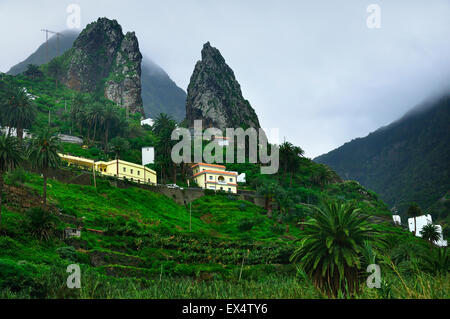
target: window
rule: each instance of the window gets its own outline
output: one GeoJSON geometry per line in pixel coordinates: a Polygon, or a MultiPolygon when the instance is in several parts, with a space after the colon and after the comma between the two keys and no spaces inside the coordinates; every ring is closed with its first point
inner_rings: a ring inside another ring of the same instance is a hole
{"type": "Polygon", "coordinates": [[[129,170],[131,171],[131,174],[133,174],[133,169],[129,170]]]}
{"type": "Polygon", "coordinates": [[[123,172],[126,172],[126,168],[124,166],[123,168],[123,172]]]}
{"type": "Polygon", "coordinates": [[[223,187],[220,187],[220,190],[223,190],[223,187]]]}
{"type": "Polygon", "coordinates": [[[229,181],[232,182],[233,182],[233,178],[229,178],[229,181]]]}
{"type": "Polygon", "coordinates": [[[140,171],[137,171],[137,175],[139,176],[140,175],[140,171]]]}
{"type": "Polygon", "coordinates": [[[213,176],[209,176],[209,179],[212,180],[213,178],[213,176]]]}
{"type": "Polygon", "coordinates": [[[228,188],[228,191],[231,192],[231,188],[228,188]]]}

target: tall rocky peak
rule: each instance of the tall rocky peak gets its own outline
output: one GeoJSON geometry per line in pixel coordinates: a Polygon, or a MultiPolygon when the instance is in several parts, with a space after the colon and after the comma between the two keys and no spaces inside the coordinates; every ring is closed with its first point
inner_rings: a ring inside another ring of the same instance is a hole
{"type": "Polygon", "coordinates": [[[248,101],[243,98],[240,85],[237,81],[233,71],[226,63],[219,50],[213,47],[207,42],[203,47],[201,54],[202,60],[197,62],[188,87],[188,92],[186,104],[186,115],[190,127],[193,127],[194,120],[203,120],[204,127],[216,127],[221,129],[242,127],[244,129],[249,127],[260,128],[258,117],[248,101]]]}
{"type": "Polygon", "coordinates": [[[141,94],[141,66],[142,56],[139,49],[139,44],[134,32],[124,35],[121,27],[116,20],[110,20],[106,18],[101,18],[90,24],[81,32],[70,51],[67,72],[64,78],[65,84],[70,88],[84,92],[102,92],[109,99],[133,113],[139,112],[143,114],[143,106],[141,94]]]}

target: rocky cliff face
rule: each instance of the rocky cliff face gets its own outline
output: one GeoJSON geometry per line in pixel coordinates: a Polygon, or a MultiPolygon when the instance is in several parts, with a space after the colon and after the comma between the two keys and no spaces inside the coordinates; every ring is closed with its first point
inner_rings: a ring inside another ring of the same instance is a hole
{"type": "Polygon", "coordinates": [[[141,93],[141,66],[142,56],[139,50],[139,44],[134,32],[123,35],[121,26],[116,21],[105,18],[100,18],[95,22],[89,24],[81,33],[73,45],[72,49],[66,55],[68,67],[63,81],[69,88],[85,92],[101,92],[109,99],[133,113],[143,113],[141,93]]]}
{"type": "MultiPolygon", "coordinates": [[[[146,117],[154,118],[161,113],[165,113],[171,116],[176,120],[180,122],[185,119],[186,113],[186,109],[185,105],[186,99],[186,92],[180,88],[175,83],[164,70],[150,59],[151,58],[143,56],[141,68],[141,88],[143,105],[146,117]]],[[[32,54],[23,61],[12,67],[7,74],[16,75],[25,71],[28,64],[42,65],[63,54],[72,49],[73,45],[81,32],[71,30],[60,31],[64,35],[59,40],[58,46],[56,36],[50,38],[48,44],[49,52],[47,57],[47,45],[44,43],[32,54]]],[[[106,94],[116,101],[120,101],[119,98],[120,94],[118,94],[120,86],[110,83],[108,87],[112,87],[106,94]],[[116,97],[112,97],[113,93],[116,97]]]]}
{"type": "Polygon", "coordinates": [[[241,127],[245,129],[249,127],[260,128],[258,117],[248,101],[243,98],[240,86],[236,79],[233,71],[226,63],[220,52],[208,43],[203,45],[202,56],[202,60],[197,62],[188,87],[188,94],[186,104],[186,116],[190,127],[194,125],[194,120],[202,119],[204,127],[217,127],[224,131],[227,128],[234,128],[241,127]]]}

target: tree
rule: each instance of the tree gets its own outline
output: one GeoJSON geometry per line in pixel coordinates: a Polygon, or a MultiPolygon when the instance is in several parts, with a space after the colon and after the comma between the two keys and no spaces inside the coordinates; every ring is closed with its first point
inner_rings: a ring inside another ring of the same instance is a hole
{"type": "Polygon", "coordinates": [[[116,108],[109,104],[105,107],[103,116],[104,116],[103,122],[104,134],[104,148],[105,152],[108,152],[108,146],[110,131],[119,121],[119,116],[117,111],[116,108]]]}
{"type": "Polygon", "coordinates": [[[29,220],[30,233],[41,241],[50,239],[55,233],[58,223],[59,225],[59,220],[57,217],[46,210],[39,207],[33,207],[26,212],[29,220]]]}
{"type": "Polygon", "coordinates": [[[22,152],[19,144],[16,138],[2,134],[0,137],[0,230],[1,228],[1,219],[2,203],[3,197],[2,199],[4,183],[3,176],[8,169],[12,168],[20,163],[22,159],[22,152]]]}
{"type": "Polygon", "coordinates": [[[56,58],[52,60],[51,60],[48,65],[48,74],[55,79],[55,83],[57,89],[58,86],[58,81],[63,75],[63,67],[61,62],[60,59],[56,58]]]}
{"type": "Polygon", "coordinates": [[[49,129],[45,129],[38,133],[33,139],[30,146],[29,154],[29,158],[33,166],[34,167],[40,170],[43,175],[43,205],[45,209],[47,202],[47,185],[48,169],[51,167],[58,167],[60,163],[60,158],[58,153],[63,151],[60,143],[60,139],[49,129]]]}
{"type": "Polygon", "coordinates": [[[37,65],[32,64],[28,64],[27,67],[26,71],[24,71],[24,75],[31,78],[32,79],[41,78],[43,77],[43,73],[39,68],[37,65]]]}
{"type": "Polygon", "coordinates": [[[320,164],[317,170],[315,170],[312,176],[312,181],[322,187],[326,185],[332,180],[333,176],[333,172],[326,166],[322,164],[320,164]]]}
{"type": "Polygon", "coordinates": [[[289,164],[290,180],[289,187],[292,187],[292,184],[293,176],[298,170],[300,163],[300,158],[304,156],[304,151],[301,147],[297,146],[293,146],[292,148],[291,155],[289,160],[289,164]]]}
{"type": "Polygon", "coordinates": [[[279,150],[279,158],[280,164],[283,168],[283,180],[288,170],[288,166],[292,156],[293,150],[294,145],[292,143],[285,141],[280,145],[279,150]]]}
{"type": "Polygon", "coordinates": [[[36,108],[33,101],[27,93],[25,89],[11,82],[7,87],[3,99],[3,103],[4,121],[7,126],[9,126],[9,135],[12,127],[16,128],[17,135],[20,144],[23,137],[23,129],[31,127],[32,124],[36,115],[36,108]]]}
{"type": "Polygon", "coordinates": [[[129,148],[129,142],[125,139],[120,137],[116,137],[111,140],[112,147],[115,154],[116,160],[116,171],[117,169],[116,175],[118,179],[119,177],[119,159],[129,148]]]}
{"type": "Polygon", "coordinates": [[[417,233],[416,221],[416,217],[423,215],[422,214],[422,212],[419,206],[415,203],[411,203],[411,204],[407,211],[407,215],[410,217],[414,218],[414,235],[418,234],[417,233]]]}
{"type": "Polygon", "coordinates": [[[439,247],[441,248],[434,249],[430,252],[422,254],[420,260],[421,264],[421,268],[425,271],[434,275],[447,275],[450,271],[450,256],[448,247],[439,247]]]}
{"type": "Polygon", "coordinates": [[[272,213],[272,207],[271,203],[276,191],[277,187],[277,185],[273,182],[262,182],[257,188],[257,192],[258,194],[263,196],[265,201],[264,205],[267,212],[267,216],[271,219],[272,213]]]}
{"type": "Polygon", "coordinates": [[[105,119],[105,109],[104,105],[98,102],[95,102],[88,110],[86,114],[87,118],[87,120],[91,128],[93,128],[93,140],[95,140],[97,132],[97,128],[101,127],[104,123],[105,119]]]}
{"type": "Polygon", "coordinates": [[[86,102],[85,98],[84,98],[83,94],[79,93],[76,93],[75,97],[74,95],[72,106],[70,110],[70,116],[72,123],[72,132],[74,129],[74,124],[78,122],[78,125],[79,133],[82,134],[83,112],[85,108],[86,102]]]}
{"type": "Polygon", "coordinates": [[[172,175],[174,183],[176,183],[177,170],[177,166],[171,159],[171,151],[176,142],[171,139],[171,134],[176,128],[176,121],[172,119],[169,115],[162,113],[155,119],[153,127],[153,132],[156,137],[155,149],[156,155],[156,164],[161,167],[161,172],[164,180],[166,178],[165,174],[166,170],[168,171],[172,166],[172,175]]]}
{"type": "Polygon", "coordinates": [[[420,232],[422,238],[428,241],[430,245],[430,250],[432,247],[433,243],[439,241],[440,237],[440,235],[438,231],[438,227],[437,226],[430,223],[422,227],[422,229],[420,232]]]}
{"type": "Polygon", "coordinates": [[[322,207],[313,207],[311,219],[306,223],[300,243],[291,257],[291,261],[299,262],[317,288],[331,295],[336,297],[339,292],[352,294],[358,290],[360,278],[359,272],[361,267],[360,262],[362,248],[365,240],[374,235],[367,221],[367,216],[361,215],[359,210],[348,204],[335,201],[323,203],[322,207]]]}

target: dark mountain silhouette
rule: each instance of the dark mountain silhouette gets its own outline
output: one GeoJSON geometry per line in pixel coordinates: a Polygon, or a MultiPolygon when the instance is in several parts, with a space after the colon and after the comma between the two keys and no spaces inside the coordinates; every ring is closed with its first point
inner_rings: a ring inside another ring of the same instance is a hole
{"type": "MultiPolygon", "coordinates": [[[[161,113],[166,113],[170,115],[179,122],[185,118],[186,112],[185,106],[186,98],[186,92],[175,84],[164,70],[144,55],[141,66],[141,82],[142,88],[141,93],[146,117],[154,118],[161,113]]],[[[48,59],[46,53],[46,44],[45,42],[32,54],[26,59],[11,68],[7,73],[11,75],[16,75],[25,71],[28,64],[42,65],[47,63],[58,55],[56,36],[51,36],[48,42],[48,59]]],[[[71,30],[61,31],[63,35],[59,40],[59,55],[61,55],[72,47],[80,32],[71,30]]]]}
{"type": "Polygon", "coordinates": [[[448,213],[450,208],[448,194],[450,187],[450,95],[446,95],[438,99],[421,104],[414,108],[399,120],[374,132],[363,138],[357,138],[326,154],[317,157],[315,161],[329,166],[345,179],[354,179],[379,194],[383,200],[391,206],[396,206],[402,215],[411,202],[417,202],[427,213],[431,212],[438,219],[448,218],[448,213]]]}

